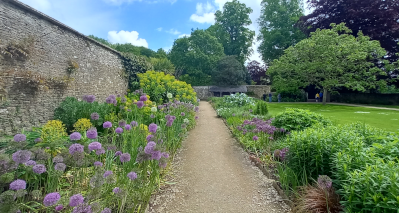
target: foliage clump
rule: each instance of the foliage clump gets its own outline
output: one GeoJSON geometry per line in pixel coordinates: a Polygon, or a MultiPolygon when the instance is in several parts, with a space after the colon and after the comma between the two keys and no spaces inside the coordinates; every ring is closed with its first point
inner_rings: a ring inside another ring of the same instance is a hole
{"type": "Polygon", "coordinates": [[[153,65],[144,58],[145,57],[135,55],[128,53],[122,53],[121,55],[122,59],[122,63],[126,73],[129,84],[129,88],[132,92],[133,91],[139,88],[138,83],[138,79],[137,74],[144,73],[150,70],[154,70],[154,69],[153,65]]]}
{"type": "Polygon", "coordinates": [[[225,86],[235,86],[245,84],[245,82],[247,75],[250,75],[246,72],[246,68],[237,60],[235,56],[225,56],[225,57],[218,61],[217,65],[214,71],[213,70],[212,78],[214,82],[216,85],[225,86]]]}
{"type": "Polygon", "coordinates": [[[331,121],[323,116],[319,114],[311,112],[308,110],[299,109],[295,108],[289,108],[283,112],[277,115],[273,121],[273,125],[277,126],[278,127],[283,128],[288,131],[301,130],[303,130],[312,126],[316,124],[320,124],[324,126],[330,125],[331,121]]]}
{"type": "Polygon", "coordinates": [[[267,115],[268,113],[268,107],[266,102],[262,101],[258,101],[255,106],[254,114],[261,115],[267,115]]]}

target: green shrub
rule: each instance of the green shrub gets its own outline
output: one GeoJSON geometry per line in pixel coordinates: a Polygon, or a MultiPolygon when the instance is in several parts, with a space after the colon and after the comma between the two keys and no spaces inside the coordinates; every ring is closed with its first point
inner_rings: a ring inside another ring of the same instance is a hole
{"type": "Polygon", "coordinates": [[[294,108],[289,108],[283,112],[279,114],[275,117],[275,119],[272,124],[277,127],[282,128],[284,128],[286,131],[303,130],[314,125],[319,123],[323,125],[324,126],[330,125],[331,121],[328,119],[319,114],[311,112],[307,110],[300,109],[294,108]]]}
{"type": "Polygon", "coordinates": [[[243,119],[239,117],[230,117],[226,119],[227,124],[230,126],[236,127],[236,126],[240,125],[243,121],[243,119]]]}
{"type": "Polygon", "coordinates": [[[258,101],[256,104],[254,112],[254,114],[261,115],[267,115],[268,113],[268,107],[266,102],[262,101],[258,101]]]}
{"type": "Polygon", "coordinates": [[[108,104],[95,102],[91,103],[84,101],[79,101],[73,97],[68,97],[62,102],[61,102],[60,106],[55,109],[54,114],[54,119],[62,121],[62,122],[70,133],[74,129],[73,125],[81,118],[91,119],[91,114],[95,112],[99,114],[99,120],[91,120],[93,124],[97,127],[101,127],[101,125],[104,121],[104,117],[111,112],[112,108],[108,104]]]}

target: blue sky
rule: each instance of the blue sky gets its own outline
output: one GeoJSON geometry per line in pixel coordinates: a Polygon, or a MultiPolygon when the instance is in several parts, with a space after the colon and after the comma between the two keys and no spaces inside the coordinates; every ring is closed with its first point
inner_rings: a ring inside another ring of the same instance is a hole
{"type": "MultiPolygon", "coordinates": [[[[222,8],[224,3],[232,0],[19,0],[22,2],[56,19],[82,33],[86,35],[94,35],[108,40],[114,43],[131,43],[138,46],[144,46],[154,50],[161,48],[168,50],[172,47],[174,40],[187,34],[190,34],[192,28],[196,28],[205,29],[214,23],[214,12],[222,8]]],[[[260,14],[261,5],[261,0],[240,0],[255,11],[250,16],[253,23],[249,28],[256,31],[256,35],[259,31],[256,21],[260,14]]],[[[255,53],[250,59],[261,61],[256,49],[259,42],[255,42],[253,46],[255,53]]]]}

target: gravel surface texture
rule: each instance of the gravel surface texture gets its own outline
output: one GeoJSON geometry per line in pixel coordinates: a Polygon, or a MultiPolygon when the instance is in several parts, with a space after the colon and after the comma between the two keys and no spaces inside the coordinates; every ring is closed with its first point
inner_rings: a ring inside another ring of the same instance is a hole
{"type": "Polygon", "coordinates": [[[167,179],[170,184],[165,185],[155,194],[151,198],[149,206],[146,212],[150,213],[155,212],[163,212],[167,213],[182,212],[226,213],[233,212],[241,213],[246,212],[263,212],[267,213],[278,212],[280,213],[289,212],[289,208],[282,200],[272,185],[273,180],[268,179],[256,166],[252,165],[248,155],[240,146],[232,136],[222,120],[217,117],[215,111],[208,102],[200,102],[199,119],[195,128],[191,130],[188,137],[183,143],[182,147],[174,158],[171,169],[167,179]]]}

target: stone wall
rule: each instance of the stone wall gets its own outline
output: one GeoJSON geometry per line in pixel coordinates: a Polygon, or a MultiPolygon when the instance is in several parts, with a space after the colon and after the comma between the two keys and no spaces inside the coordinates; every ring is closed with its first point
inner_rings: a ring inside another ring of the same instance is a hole
{"type": "MultiPolygon", "coordinates": [[[[270,86],[266,85],[246,85],[247,91],[248,92],[254,93],[254,95],[253,96],[257,98],[262,98],[263,94],[268,94],[270,91],[270,86]]],[[[194,89],[197,94],[197,97],[200,99],[208,99],[209,97],[213,97],[214,95],[213,93],[209,91],[211,86],[193,86],[194,89]]],[[[233,88],[235,87],[230,87],[233,88]]]]}
{"type": "Polygon", "coordinates": [[[95,41],[51,18],[15,0],[0,0],[0,45],[20,42],[28,38],[32,39],[31,50],[27,57],[18,57],[0,56],[0,134],[12,134],[18,131],[42,124],[52,118],[54,110],[65,97],[70,96],[80,98],[84,95],[89,94],[96,95],[98,101],[103,101],[110,94],[116,91],[124,93],[128,87],[119,53],[114,50],[95,41]],[[80,67],[72,72],[68,72],[67,68],[72,62],[80,67]]]}

